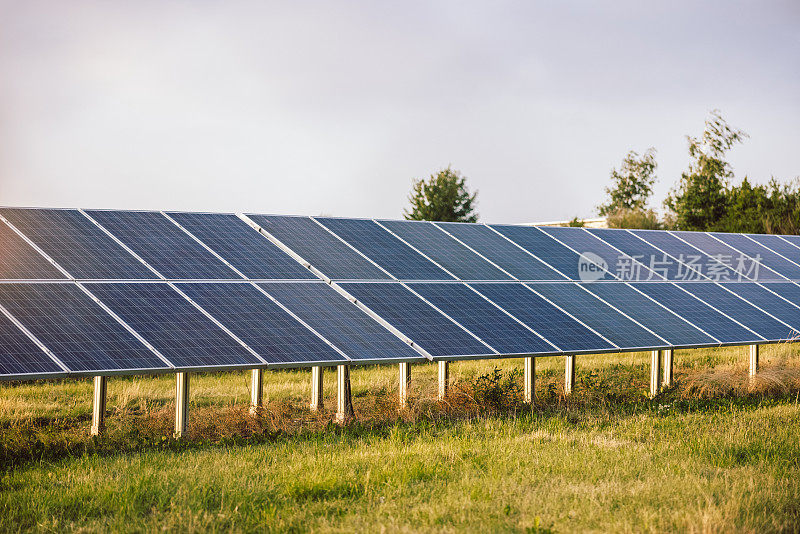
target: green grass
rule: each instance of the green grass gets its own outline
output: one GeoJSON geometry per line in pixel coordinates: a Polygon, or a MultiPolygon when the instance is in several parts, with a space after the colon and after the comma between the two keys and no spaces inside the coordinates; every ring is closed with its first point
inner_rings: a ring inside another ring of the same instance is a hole
{"type": "MultiPolygon", "coordinates": [[[[563,397],[563,358],[540,359],[537,363],[539,401],[533,411],[520,402],[520,360],[455,363],[450,368],[456,383],[449,403],[436,402],[436,368],[432,365],[413,366],[412,408],[398,412],[396,403],[397,371],[395,367],[355,368],[351,375],[357,420],[343,428],[333,424],[330,410],[318,415],[308,411],[309,371],[289,371],[264,374],[269,401],[259,419],[247,415],[248,381],[247,373],[206,374],[193,378],[189,440],[170,439],[174,403],[173,376],[110,378],[108,432],[99,439],[88,438],[92,384],[89,379],[0,385],[0,531],[178,531],[182,532],[429,531],[537,532],[610,531],[796,532],[800,526],[800,350],[784,345],[762,350],[763,373],[754,384],[747,383],[744,348],[676,352],[677,385],[654,400],[647,399],[649,354],[579,357],[577,386],[572,397],[563,397]]],[[[326,373],[326,403],[331,406],[335,397],[333,373],[326,373]]]]}

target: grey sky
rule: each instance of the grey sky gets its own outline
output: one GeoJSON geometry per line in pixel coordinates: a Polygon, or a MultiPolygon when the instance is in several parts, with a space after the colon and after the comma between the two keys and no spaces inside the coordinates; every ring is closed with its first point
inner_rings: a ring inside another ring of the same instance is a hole
{"type": "Polygon", "coordinates": [[[412,180],[452,163],[478,191],[482,221],[517,222],[591,216],[602,196],[609,172],[629,150],[656,146],[660,165],[657,204],[687,165],[685,134],[699,134],[709,110],[719,107],[730,123],[747,131],[752,138],[730,154],[736,173],[762,183],[772,175],[784,181],[800,174],[800,4],[794,2],[643,3],[479,2],[126,2],[0,2],[0,204],[226,211],[400,217],[412,180]]]}

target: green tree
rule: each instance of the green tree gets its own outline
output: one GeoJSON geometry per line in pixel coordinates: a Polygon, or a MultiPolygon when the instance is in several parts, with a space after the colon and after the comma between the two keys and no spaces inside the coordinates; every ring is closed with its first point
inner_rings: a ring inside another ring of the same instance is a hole
{"type": "Polygon", "coordinates": [[[625,156],[619,170],[611,169],[611,186],[605,189],[608,196],[608,201],[597,208],[600,216],[609,216],[620,210],[644,210],[653,190],[653,185],[656,180],[655,172],[657,168],[655,157],[656,149],[651,147],[640,156],[637,152],[631,151],[625,156]]]}
{"type": "Polygon", "coordinates": [[[470,193],[466,186],[466,178],[462,176],[460,172],[452,169],[448,167],[430,176],[427,180],[419,179],[414,181],[411,194],[409,196],[410,208],[404,212],[404,217],[409,220],[423,220],[457,222],[477,222],[478,215],[475,211],[477,192],[470,193]]]}

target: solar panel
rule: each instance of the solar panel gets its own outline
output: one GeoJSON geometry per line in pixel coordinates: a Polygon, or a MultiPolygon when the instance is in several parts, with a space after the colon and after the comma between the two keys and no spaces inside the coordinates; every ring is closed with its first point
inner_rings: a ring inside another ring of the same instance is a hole
{"type": "Polygon", "coordinates": [[[800,248],[794,245],[783,237],[777,235],[765,234],[747,234],[748,237],[756,241],[760,244],[796,263],[800,263],[800,248]]]}
{"type": "Polygon", "coordinates": [[[168,368],[168,366],[74,284],[43,283],[22,283],[18,284],[0,284],[0,304],[7,310],[73,372],[94,372],[128,370],[154,370],[168,368]]]}
{"type": "Polygon", "coordinates": [[[4,216],[72,276],[78,279],[153,279],[157,277],[139,261],[77,210],[39,209],[12,209],[6,208],[1,211],[4,216]]]}
{"type": "Polygon", "coordinates": [[[659,284],[638,283],[633,286],[643,292],[723,343],[733,343],[763,341],[761,337],[733,321],[703,302],[693,297],[671,283],[659,284]]]}
{"type": "MultiPolygon", "coordinates": [[[[767,284],[763,287],[755,283],[737,283],[733,284],[725,284],[726,288],[793,327],[800,332],[800,307],[789,302],[767,289],[772,286],[781,284],[767,284]]],[[[794,284],[786,283],[783,285],[790,286],[786,289],[777,288],[773,288],[783,295],[785,292],[787,297],[791,299],[790,295],[792,290],[798,288],[794,284]]],[[[800,300],[794,302],[800,303],[800,300]]]]}
{"type": "MultiPolygon", "coordinates": [[[[779,273],[787,278],[795,280],[800,280],[800,266],[777,254],[771,250],[741,234],[730,234],[713,232],[712,235],[734,248],[755,259],[759,259],[761,264],[779,273]]],[[[755,279],[760,280],[764,279],[760,269],[755,279]]]]}
{"type": "Polygon", "coordinates": [[[40,279],[66,279],[66,277],[6,224],[0,221],[0,249],[2,253],[0,257],[0,278],[7,280],[40,279]]]}
{"type": "Polygon", "coordinates": [[[800,235],[781,235],[780,237],[785,240],[789,242],[800,249],[800,235]]]}
{"type": "Polygon", "coordinates": [[[565,277],[544,263],[487,226],[481,224],[436,222],[435,225],[444,230],[493,262],[519,280],[564,280],[565,277]]]}
{"type": "Polygon", "coordinates": [[[344,362],[348,360],[278,305],[250,284],[236,283],[178,283],[178,287],[264,358],[270,364],[293,364],[315,362],[344,362]]]}
{"type": "Polygon", "coordinates": [[[606,304],[590,293],[571,283],[537,283],[529,285],[532,289],[584,323],[621,348],[629,349],[634,348],[653,348],[667,345],[664,341],[635,322],[606,304]]]}
{"type": "Polygon", "coordinates": [[[318,279],[314,275],[269,240],[233,214],[172,212],[168,215],[250,279],[318,279]]]}
{"type": "MultiPolygon", "coordinates": [[[[706,283],[683,283],[678,285],[752,330],[766,339],[775,341],[789,339],[799,335],[793,329],[760,310],[745,300],[726,290],[721,285],[706,283]]],[[[731,286],[736,284],[725,284],[731,286]]]]}
{"type": "Polygon", "coordinates": [[[443,357],[494,356],[495,352],[466,332],[449,319],[398,283],[342,283],[343,288],[411,339],[434,357],[443,357]]]}
{"type": "Polygon", "coordinates": [[[596,272],[591,262],[582,261],[581,256],[555,240],[536,227],[527,226],[491,225],[494,229],[501,233],[560,272],[571,280],[582,280],[581,276],[589,276],[591,280],[606,279],[614,279],[613,274],[603,271],[596,272]],[[585,269],[592,269],[591,273],[585,269]]]}
{"type": "Polygon", "coordinates": [[[381,220],[380,223],[421,252],[457,277],[463,280],[511,280],[512,278],[484,259],[429,222],[423,221],[395,221],[381,220]]]}
{"type": "Polygon", "coordinates": [[[634,270],[639,272],[641,279],[647,279],[664,280],[664,276],[649,269],[646,265],[642,264],[636,259],[613,247],[582,228],[560,227],[540,227],[541,231],[582,254],[587,253],[593,253],[605,260],[609,271],[623,275],[634,270]]]}
{"type": "Polygon", "coordinates": [[[716,345],[717,341],[682,319],[636,291],[626,284],[610,283],[586,283],[581,286],[624,312],[639,323],[645,325],[661,337],[665,339],[673,346],[706,345],[716,345]]]}
{"type": "Polygon", "coordinates": [[[91,283],[86,287],[178,368],[187,368],[228,366],[256,366],[263,363],[165,283],[91,283]]]}
{"type": "Polygon", "coordinates": [[[730,276],[728,271],[711,270],[715,263],[708,262],[709,268],[704,273],[714,281],[740,281],[757,278],[763,280],[783,280],[783,277],[763,265],[758,266],[757,271],[752,271],[755,267],[753,260],[748,256],[707,234],[702,232],[672,232],[677,236],[699,249],[706,254],[717,260],[717,265],[723,264],[729,266],[736,275],[730,276]]]}
{"type": "Polygon", "coordinates": [[[87,213],[164,276],[168,279],[242,279],[235,272],[165,217],[160,212],[128,211],[110,211],[88,210],[87,213]]]}
{"type": "Polygon", "coordinates": [[[543,336],[560,350],[569,352],[595,350],[601,351],[615,348],[611,344],[571,317],[551,304],[522,284],[513,283],[511,284],[473,284],[474,288],[543,336]]]}
{"type": "Polygon", "coordinates": [[[344,280],[350,279],[383,280],[392,278],[308,217],[274,216],[248,214],[249,218],[283,243],[304,259],[331,279],[344,280]]]}
{"type": "Polygon", "coordinates": [[[629,231],[673,257],[669,261],[678,261],[679,273],[672,279],[682,281],[688,281],[710,279],[739,280],[739,273],[731,267],[726,266],[700,250],[674,236],[665,231],[649,230],[631,230],[629,231]]]}
{"type": "Polygon", "coordinates": [[[401,280],[454,280],[451,276],[407,245],[390,234],[373,221],[360,219],[347,219],[317,218],[317,220],[361,252],[392,275],[401,280]]]}
{"type": "Polygon", "coordinates": [[[53,360],[8,318],[0,312],[0,377],[7,379],[12,378],[16,375],[45,375],[64,374],[60,366],[53,360]]]}
{"type": "Polygon", "coordinates": [[[266,291],[327,339],[342,350],[354,360],[382,360],[401,359],[405,361],[426,359],[395,335],[341,295],[327,284],[310,282],[289,284],[273,283],[260,284],[266,291]]]}
{"type": "MultiPolygon", "coordinates": [[[[503,354],[550,353],[557,351],[555,347],[513,319],[463,284],[415,283],[408,286],[417,293],[503,354]]],[[[476,284],[480,287],[489,286],[493,287],[500,284],[476,284]]]]}
{"type": "Polygon", "coordinates": [[[641,263],[649,266],[649,273],[639,268],[639,264],[631,263],[627,269],[618,265],[617,270],[618,277],[627,281],[642,281],[658,279],[655,275],[656,272],[669,280],[686,279],[687,267],[655,247],[639,238],[627,230],[617,229],[605,229],[587,228],[586,231],[608,243],[641,263]]]}

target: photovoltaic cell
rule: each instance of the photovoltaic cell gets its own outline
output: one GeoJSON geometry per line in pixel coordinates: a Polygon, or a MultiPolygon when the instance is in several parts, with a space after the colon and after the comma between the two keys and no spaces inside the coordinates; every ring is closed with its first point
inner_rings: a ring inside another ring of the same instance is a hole
{"type": "Polygon", "coordinates": [[[289,284],[273,283],[264,283],[259,285],[309,325],[353,359],[359,360],[401,359],[406,360],[424,360],[425,358],[387,329],[341,295],[327,284],[310,282],[289,284]]]}
{"type": "Polygon", "coordinates": [[[164,276],[168,279],[242,279],[236,273],[159,212],[109,211],[92,210],[87,213],[164,276]]]}
{"type": "Polygon", "coordinates": [[[313,274],[253,228],[233,214],[176,212],[168,214],[176,221],[246,276],[252,279],[318,279],[313,274]]]}
{"type": "Polygon", "coordinates": [[[6,208],[1,211],[4,216],[72,276],[78,279],[153,279],[157,277],[139,261],[77,210],[39,209],[14,209],[6,208]]]}
{"type": "Polygon", "coordinates": [[[724,343],[731,343],[755,341],[763,341],[760,337],[720,313],[703,302],[693,297],[671,283],[659,284],[637,283],[632,285],[707,333],[724,343]]]}
{"type": "Polygon", "coordinates": [[[321,218],[315,218],[321,223],[357,249],[377,264],[397,278],[403,280],[454,280],[451,276],[407,245],[392,235],[373,221],[368,220],[321,218]]]}
{"type": "Polygon", "coordinates": [[[6,224],[4,222],[0,222],[0,264],[0,278],[7,280],[40,279],[66,279],[66,277],[6,224]]]}
{"type": "Polygon", "coordinates": [[[493,262],[519,280],[564,280],[565,277],[544,263],[487,226],[481,224],[436,222],[435,225],[444,230],[493,262]]]}
{"type": "MultiPolygon", "coordinates": [[[[762,266],[765,266],[792,280],[800,280],[800,267],[784,258],[767,248],[741,234],[732,234],[715,232],[711,234],[732,247],[755,259],[759,259],[762,266]]],[[[763,280],[761,271],[758,272],[757,280],[763,280]]]]}
{"type": "Polygon", "coordinates": [[[346,362],[347,359],[257,289],[250,284],[234,283],[180,283],[176,285],[196,302],[264,358],[269,364],[284,364],[318,362],[346,362]]]}
{"type": "Polygon", "coordinates": [[[598,332],[613,343],[623,349],[638,348],[654,348],[666,346],[665,342],[636,323],[575,284],[555,283],[538,283],[529,285],[535,291],[598,332]]]}
{"type": "MultiPolygon", "coordinates": [[[[503,354],[550,353],[558,350],[556,348],[523,326],[463,284],[409,283],[410,288],[503,354]]],[[[480,287],[488,286],[495,287],[501,284],[475,284],[480,287]]]]}
{"type": "Polygon", "coordinates": [[[472,284],[472,286],[497,304],[543,336],[561,351],[609,350],[614,347],[589,329],[554,306],[522,284],[513,283],[511,284],[472,284]]]}
{"type": "Polygon", "coordinates": [[[728,271],[721,271],[714,267],[714,263],[708,261],[708,268],[703,272],[714,281],[742,281],[757,278],[761,280],[783,280],[784,278],[764,265],[759,265],[757,272],[751,270],[754,266],[753,261],[750,257],[707,234],[703,232],[676,231],[672,233],[718,261],[717,265],[729,265],[736,275],[731,276],[728,271]]]}
{"type": "Polygon", "coordinates": [[[686,281],[714,279],[731,280],[739,280],[739,275],[737,271],[722,264],[707,254],[665,231],[649,230],[629,230],[634,234],[668,254],[678,261],[678,266],[682,268],[674,280],[686,281]]]}
{"type": "Polygon", "coordinates": [[[763,246],[768,248],[773,251],[796,263],[800,263],[800,249],[780,236],[767,234],[747,234],[748,237],[756,241],[763,246]]]}
{"type": "Polygon", "coordinates": [[[476,356],[495,355],[493,351],[470,335],[449,319],[398,283],[342,283],[342,287],[360,301],[402,332],[434,357],[459,356],[476,356]]]}
{"type": "Polygon", "coordinates": [[[23,284],[0,284],[0,303],[73,372],[109,371],[141,369],[161,369],[169,367],[74,284],[46,284],[27,283],[23,284]]]}
{"type": "Polygon", "coordinates": [[[425,221],[397,221],[381,220],[380,223],[421,252],[462,280],[511,280],[512,278],[484,259],[429,222],[425,221]]]}
{"type": "Polygon", "coordinates": [[[648,266],[649,272],[642,270],[630,271],[626,274],[621,273],[617,276],[627,281],[644,281],[656,279],[655,272],[670,280],[687,279],[687,267],[677,261],[627,230],[617,229],[607,229],[587,228],[586,231],[615,247],[631,257],[648,266]]]}
{"type": "Polygon", "coordinates": [[[88,289],[178,368],[189,368],[223,366],[256,366],[262,364],[259,360],[174,290],[167,283],[87,283],[88,289]]]}
{"type": "Polygon", "coordinates": [[[0,313],[0,377],[9,378],[9,375],[27,375],[65,373],[62,369],[4,314],[0,313]]]}
{"type": "Polygon", "coordinates": [[[800,235],[782,235],[781,238],[789,242],[795,246],[799,248],[800,248],[800,235]]]}
{"type": "MultiPolygon", "coordinates": [[[[755,283],[737,283],[733,284],[725,284],[726,288],[793,327],[796,331],[800,331],[800,307],[785,300],[766,288],[770,288],[791,300],[793,291],[800,297],[800,292],[795,284],[787,283],[774,284],[770,283],[763,286],[755,283]]],[[[800,303],[799,299],[793,302],[800,303]]]]}
{"type": "MultiPolygon", "coordinates": [[[[775,341],[793,338],[800,334],[784,324],[732,293],[727,291],[719,285],[707,283],[684,283],[679,285],[704,301],[757,333],[766,339],[775,341]]],[[[737,284],[727,284],[728,287],[737,284]]]]}
{"type": "MultiPolygon", "coordinates": [[[[536,227],[526,226],[500,225],[491,225],[494,229],[501,233],[563,274],[571,280],[581,280],[579,268],[588,268],[586,262],[581,261],[579,254],[559,243],[536,227]]],[[[606,272],[600,279],[614,279],[614,275],[606,272]]]]}
{"type": "Polygon", "coordinates": [[[350,279],[377,280],[391,279],[392,278],[311,219],[307,217],[275,216],[248,214],[249,218],[287,246],[304,259],[331,279],[344,280],[350,279]]]}
{"type": "Polygon", "coordinates": [[[606,283],[586,283],[581,286],[606,301],[616,308],[621,310],[641,324],[645,325],[674,346],[705,345],[717,345],[717,341],[638,292],[626,284],[606,283]]]}

